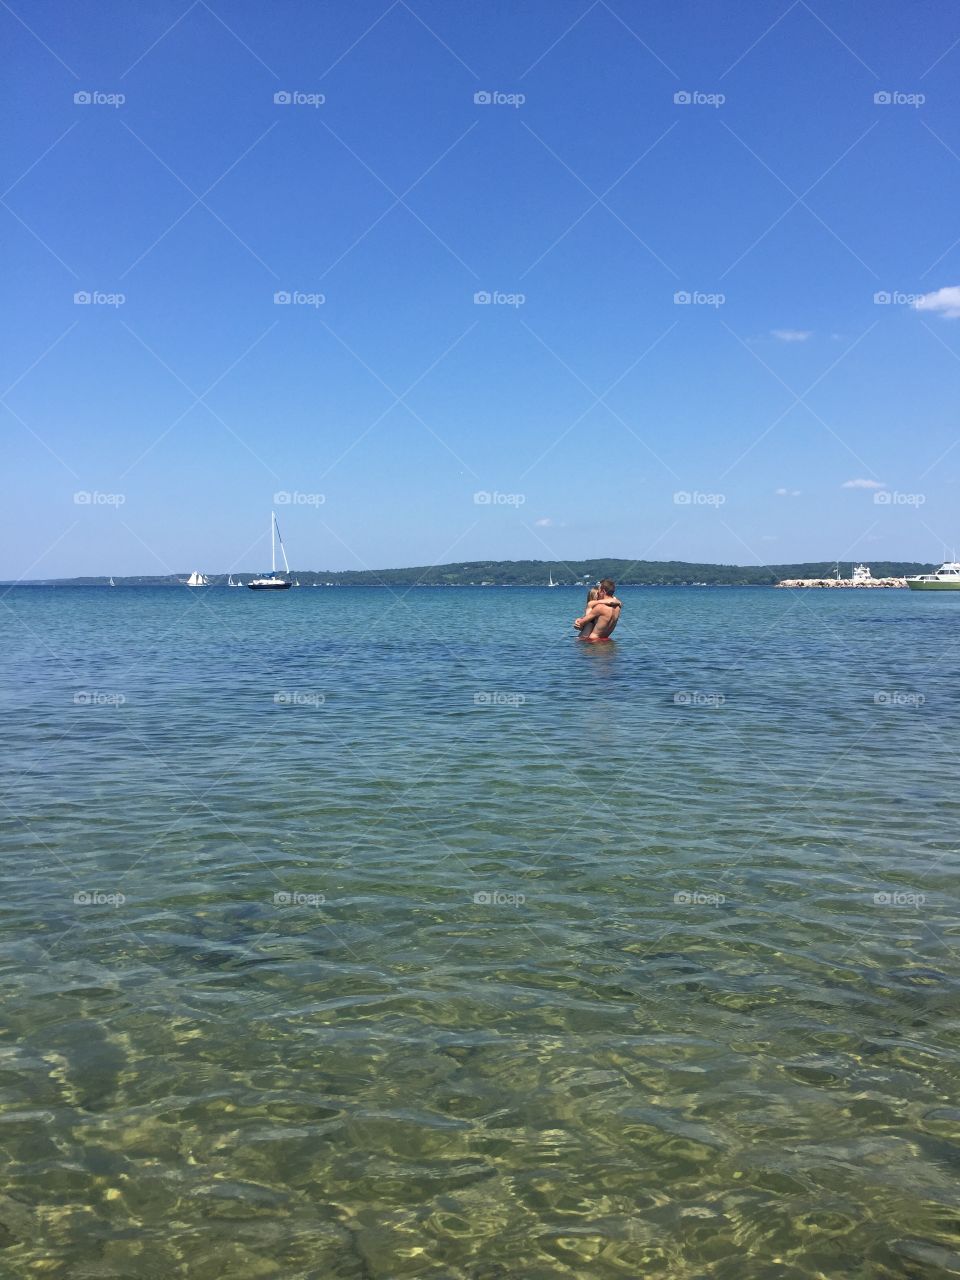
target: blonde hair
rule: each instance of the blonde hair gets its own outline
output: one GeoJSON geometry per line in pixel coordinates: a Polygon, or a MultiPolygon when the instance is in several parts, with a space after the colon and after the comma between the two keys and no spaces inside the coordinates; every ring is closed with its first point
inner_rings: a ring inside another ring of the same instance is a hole
{"type": "Polygon", "coordinates": [[[588,606],[599,598],[600,590],[598,586],[593,586],[588,589],[586,602],[588,606]]]}

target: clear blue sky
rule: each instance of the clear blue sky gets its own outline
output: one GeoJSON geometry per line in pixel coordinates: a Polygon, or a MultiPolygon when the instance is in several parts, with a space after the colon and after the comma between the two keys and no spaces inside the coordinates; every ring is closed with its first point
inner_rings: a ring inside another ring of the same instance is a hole
{"type": "Polygon", "coordinates": [[[116,4],[14,1],[0,10],[7,73],[1,89],[8,136],[3,168],[2,526],[2,578],[262,568],[275,493],[325,496],[277,507],[293,565],[308,568],[383,567],[461,559],[614,556],[754,563],[826,558],[938,558],[958,537],[960,338],[960,111],[960,12],[950,3],[635,2],[382,0],[116,4]],[[274,303],[281,291],[325,296],[322,305],[274,303]],[[81,292],[126,296],[122,305],[74,302],[81,292]],[[481,292],[526,296],[522,304],[474,302],[481,292]],[[275,94],[325,95],[323,104],[274,102],[275,94]],[[75,94],[124,95],[125,101],[74,102],[75,94]],[[476,504],[477,491],[524,498],[476,504]],[[726,300],[675,303],[679,291],[726,300]],[[881,292],[928,299],[876,304],[881,292]]]}

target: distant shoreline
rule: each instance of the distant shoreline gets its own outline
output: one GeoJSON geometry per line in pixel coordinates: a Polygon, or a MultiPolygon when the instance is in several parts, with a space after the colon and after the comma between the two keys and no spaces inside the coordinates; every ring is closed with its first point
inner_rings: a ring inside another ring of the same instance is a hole
{"type": "MultiPolygon", "coordinates": [[[[813,580],[835,578],[837,562],[812,562],[755,566],[745,566],[668,561],[659,562],[609,558],[570,562],[552,561],[461,562],[452,564],[395,569],[330,571],[292,570],[288,576],[302,588],[329,588],[345,586],[476,588],[518,587],[547,588],[551,580],[557,587],[582,589],[606,575],[625,588],[643,587],[774,586],[785,580],[813,580]]],[[[91,575],[70,578],[11,580],[0,583],[4,589],[20,586],[53,588],[62,587],[110,587],[110,575],[91,575]]],[[[178,574],[113,576],[115,587],[176,587],[186,585],[191,570],[178,574]]],[[[893,579],[929,572],[937,566],[919,562],[872,562],[873,578],[893,579]]],[[[229,573],[207,575],[209,588],[228,587],[229,573]]],[[[257,574],[257,570],[231,571],[242,587],[257,574]]],[[[841,563],[841,576],[850,576],[854,564],[845,562],[841,563]]]]}

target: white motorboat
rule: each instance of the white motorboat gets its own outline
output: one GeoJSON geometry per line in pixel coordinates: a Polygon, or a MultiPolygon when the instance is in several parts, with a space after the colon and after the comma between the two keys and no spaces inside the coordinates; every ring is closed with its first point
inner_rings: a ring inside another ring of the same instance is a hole
{"type": "Polygon", "coordinates": [[[905,578],[907,587],[912,590],[960,590],[960,562],[944,562],[934,573],[914,576],[905,578]]]}

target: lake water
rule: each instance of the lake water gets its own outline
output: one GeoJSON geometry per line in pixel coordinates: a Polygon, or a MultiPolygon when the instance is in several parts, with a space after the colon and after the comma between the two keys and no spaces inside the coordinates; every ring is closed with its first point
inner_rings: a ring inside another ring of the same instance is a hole
{"type": "Polygon", "coordinates": [[[568,625],[583,604],[579,591],[307,589],[274,595],[243,590],[15,588],[0,601],[3,1036],[0,1042],[0,1276],[45,1278],[434,1280],[910,1278],[960,1274],[959,595],[715,589],[628,589],[616,645],[578,646],[568,625]]]}

